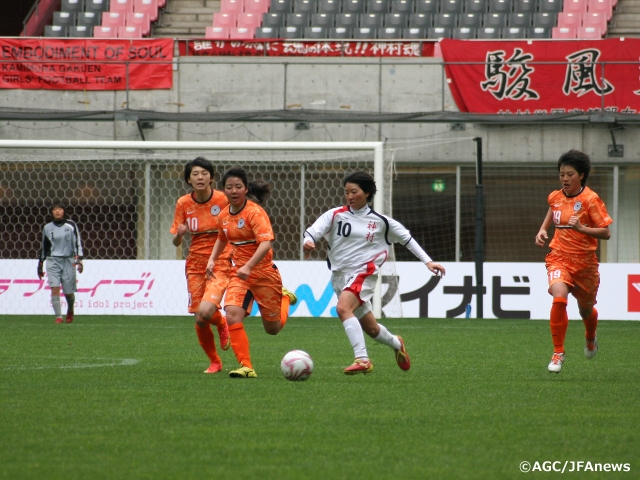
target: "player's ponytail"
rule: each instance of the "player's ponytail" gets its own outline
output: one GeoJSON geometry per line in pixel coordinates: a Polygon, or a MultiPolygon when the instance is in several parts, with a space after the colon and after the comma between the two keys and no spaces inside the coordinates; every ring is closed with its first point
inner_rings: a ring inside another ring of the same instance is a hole
{"type": "Polygon", "coordinates": [[[368,203],[372,202],[374,197],[377,192],[377,188],[374,179],[368,173],[362,172],[356,172],[351,174],[344,178],[343,182],[343,186],[346,186],[347,183],[357,184],[367,196],[367,201],[368,203]]]}
{"type": "Polygon", "coordinates": [[[232,167],[224,173],[222,181],[224,186],[229,178],[239,178],[248,190],[248,195],[252,197],[257,203],[263,204],[271,194],[271,186],[262,180],[255,180],[249,183],[246,171],[240,167],[232,167]]]}

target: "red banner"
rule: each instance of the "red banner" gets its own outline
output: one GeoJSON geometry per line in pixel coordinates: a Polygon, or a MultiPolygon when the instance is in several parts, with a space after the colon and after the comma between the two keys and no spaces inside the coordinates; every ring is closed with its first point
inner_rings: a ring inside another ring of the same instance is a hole
{"type": "Polygon", "coordinates": [[[433,56],[434,42],[404,42],[330,41],[251,41],[197,40],[195,41],[180,41],[179,50],[181,55],[224,56],[291,56],[314,57],[426,57],[433,56]]]}
{"type": "Polygon", "coordinates": [[[0,38],[0,88],[13,89],[97,90],[125,90],[170,89],[172,84],[173,39],[120,40],[86,39],[52,39],[48,38],[20,39],[0,38]]]}
{"type": "Polygon", "coordinates": [[[511,41],[493,42],[487,41],[441,40],[441,46],[447,77],[452,94],[460,111],[476,113],[525,113],[532,114],[589,112],[604,109],[612,112],[633,113],[640,111],[640,90],[639,63],[640,40],[611,38],[602,40],[566,41],[511,41]]]}

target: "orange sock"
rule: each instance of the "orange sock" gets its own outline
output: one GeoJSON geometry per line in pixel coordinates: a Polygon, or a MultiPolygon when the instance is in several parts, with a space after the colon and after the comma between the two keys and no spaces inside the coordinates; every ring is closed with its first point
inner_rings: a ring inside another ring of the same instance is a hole
{"type": "Polygon", "coordinates": [[[281,301],[281,313],[280,317],[281,327],[282,329],[284,327],[288,319],[289,313],[290,304],[290,300],[289,296],[283,295],[281,301]]]}
{"type": "Polygon", "coordinates": [[[550,326],[554,348],[554,353],[564,353],[564,341],[568,325],[567,304],[567,299],[560,297],[553,299],[550,315],[550,326]]]}
{"type": "Polygon", "coordinates": [[[598,320],[598,313],[595,307],[594,307],[591,314],[588,318],[584,319],[583,318],[583,322],[585,327],[585,337],[587,341],[592,341],[595,339],[598,320]]]}
{"type": "Polygon", "coordinates": [[[212,362],[220,361],[220,358],[217,353],[215,345],[213,333],[209,324],[204,327],[200,327],[197,323],[195,327],[199,342],[203,350],[210,360],[212,362]]]}
{"type": "Polygon", "coordinates": [[[221,313],[220,310],[216,310],[212,317],[206,321],[210,322],[209,323],[217,326],[222,324],[224,322],[224,318],[221,313]]]}
{"type": "Polygon", "coordinates": [[[244,366],[251,368],[253,368],[251,363],[249,342],[243,323],[238,323],[233,325],[229,325],[229,332],[231,340],[231,347],[239,363],[244,366]]]}

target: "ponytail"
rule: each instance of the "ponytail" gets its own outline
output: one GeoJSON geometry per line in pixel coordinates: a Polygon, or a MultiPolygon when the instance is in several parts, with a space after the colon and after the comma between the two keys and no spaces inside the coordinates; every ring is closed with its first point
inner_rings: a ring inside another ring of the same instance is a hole
{"type": "Polygon", "coordinates": [[[255,180],[251,182],[248,182],[246,171],[240,167],[232,167],[225,172],[222,179],[223,186],[225,185],[227,180],[232,177],[240,179],[244,185],[248,188],[248,195],[257,201],[257,203],[262,204],[267,200],[271,192],[271,186],[263,180],[255,180]]]}

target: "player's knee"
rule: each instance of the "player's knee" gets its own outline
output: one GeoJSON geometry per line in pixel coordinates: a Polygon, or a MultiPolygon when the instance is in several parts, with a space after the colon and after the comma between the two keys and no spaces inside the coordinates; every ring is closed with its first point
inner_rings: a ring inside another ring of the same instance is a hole
{"type": "Polygon", "coordinates": [[[280,322],[265,321],[263,322],[264,326],[265,332],[270,335],[276,335],[280,332],[281,328],[281,326],[280,322]]]}

